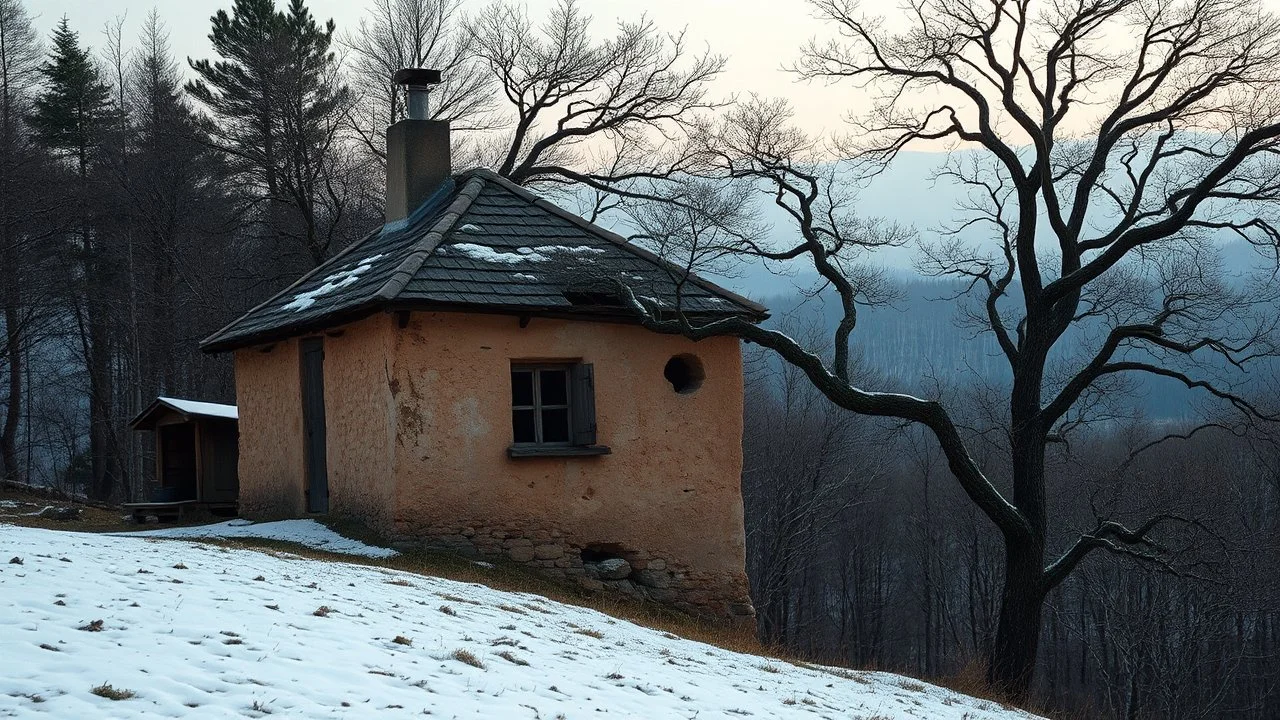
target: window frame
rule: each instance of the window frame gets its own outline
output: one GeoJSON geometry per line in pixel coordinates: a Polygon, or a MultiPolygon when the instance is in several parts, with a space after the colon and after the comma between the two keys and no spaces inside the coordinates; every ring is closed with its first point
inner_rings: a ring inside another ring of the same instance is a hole
{"type": "Polygon", "coordinates": [[[522,363],[512,362],[510,370],[511,375],[521,372],[528,372],[532,374],[533,405],[516,405],[514,395],[514,382],[512,386],[511,410],[513,414],[517,411],[533,411],[535,441],[519,441],[515,439],[515,431],[513,422],[512,448],[555,448],[560,449],[573,447],[574,412],[572,372],[572,363],[522,363]],[[564,375],[565,389],[565,403],[544,405],[541,401],[542,390],[541,376],[542,372],[559,372],[564,375]],[[565,410],[566,420],[566,439],[562,441],[543,441],[543,410],[565,410]]]}
{"type": "Polygon", "coordinates": [[[609,446],[598,444],[595,402],[595,386],[593,364],[579,360],[538,360],[526,361],[512,360],[510,364],[509,383],[509,405],[511,412],[512,443],[508,448],[508,456],[513,459],[521,458],[601,456],[611,454],[609,446]],[[566,404],[542,405],[542,385],[541,373],[545,371],[564,372],[566,384],[566,404]],[[565,410],[568,434],[566,441],[545,442],[538,440],[544,433],[542,418],[544,410],[565,410]],[[515,412],[524,410],[534,414],[534,442],[515,442],[515,412]],[[514,376],[520,372],[530,372],[533,386],[533,404],[516,405],[514,376]]]}

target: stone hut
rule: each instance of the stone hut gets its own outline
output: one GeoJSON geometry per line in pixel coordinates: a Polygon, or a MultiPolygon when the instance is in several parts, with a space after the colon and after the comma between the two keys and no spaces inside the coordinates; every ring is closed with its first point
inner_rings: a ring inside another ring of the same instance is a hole
{"type": "MultiPolygon", "coordinates": [[[[695,276],[676,286],[680,271],[650,253],[488,171],[451,172],[448,123],[412,117],[388,128],[387,223],[205,341],[206,352],[235,352],[239,437],[239,501],[242,515],[267,519],[323,513],[355,517],[404,545],[449,549],[479,557],[505,557],[595,589],[611,589],[709,616],[740,617],[752,615],[745,573],[743,510],[740,486],[743,378],[739,342],[731,337],[695,341],[647,331],[619,298],[620,282],[660,307],[677,307],[697,322],[732,315],[760,321],[765,308],[695,276]]],[[[413,94],[422,92],[425,71],[403,72],[413,94]]]]}

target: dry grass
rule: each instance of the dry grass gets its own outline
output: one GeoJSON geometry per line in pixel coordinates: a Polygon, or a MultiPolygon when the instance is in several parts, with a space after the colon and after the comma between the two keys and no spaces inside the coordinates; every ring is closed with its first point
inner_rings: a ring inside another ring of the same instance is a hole
{"type": "Polygon", "coordinates": [[[505,650],[496,653],[496,655],[516,665],[523,666],[528,666],[530,663],[516,656],[510,651],[505,650]]]}
{"type": "Polygon", "coordinates": [[[0,500],[10,500],[21,504],[18,508],[0,509],[0,522],[19,526],[58,530],[69,530],[91,532],[103,532],[124,530],[134,526],[122,518],[123,514],[120,510],[100,506],[49,498],[38,493],[19,490],[8,486],[0,485],[0,500]],[[77,520],[62,521],[25,514],[37,512],[43,508],[50,505],[58,507],[71,506],[81,509],[77,520]]]}
{"type": "Polygon", "coordinates": [[[586,628],[580,628],[575,630],[575,634],[583,635],[597,639],[604,639],[604,634],[597,630],[586,628]]]}
{"type": "Polygon", "coordinates": [[[927,688],[923,683],[903,677],[898,683],[899,686],[906,690],[913,692],[922,692],[927,688]]]}
{"type": "Polygon", "coordinates": [[[485,669],[485,666],[475,654],[465,649],[456,649],[449,655],[455,660],[479,669],[485,669]]]}
{"type": "Polygon", "coordinates": [[[111,700],[116,701],[126,700],[135,697],[136,693],[130,690],[124,689],[117,689],[108,683],[104,683],[91,689],[90,692],[95,695],[111,700]]]}

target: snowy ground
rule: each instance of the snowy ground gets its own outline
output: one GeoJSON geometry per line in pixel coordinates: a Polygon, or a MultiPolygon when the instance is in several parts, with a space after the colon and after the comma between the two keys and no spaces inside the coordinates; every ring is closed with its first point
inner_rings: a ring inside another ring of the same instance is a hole
{"type": "Polygon", "coordinates": [[[176,540],[59,532],[0,525],[0,717],[391,717],[428,715],[445,718],[815,718],[1005,720],[1032,716],[893,675],[807,668],[696,643],[540,597],[382,569],[176,540]],[[114,701],[90,692],[105,683],[134,697],[114,701]]]}

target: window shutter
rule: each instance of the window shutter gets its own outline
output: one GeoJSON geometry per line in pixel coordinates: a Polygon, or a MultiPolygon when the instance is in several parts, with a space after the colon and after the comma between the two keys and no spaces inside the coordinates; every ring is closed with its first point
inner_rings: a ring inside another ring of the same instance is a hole
{"type": "Polygon", "coordinates": [[[594,380],[593,365],[589,363],[578,363],[571,367],[572,398],[571,418],[573,429],[573,444],[579,446],[587,446],[596,444],[597,438],[594,393],[594,380]]]}

